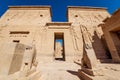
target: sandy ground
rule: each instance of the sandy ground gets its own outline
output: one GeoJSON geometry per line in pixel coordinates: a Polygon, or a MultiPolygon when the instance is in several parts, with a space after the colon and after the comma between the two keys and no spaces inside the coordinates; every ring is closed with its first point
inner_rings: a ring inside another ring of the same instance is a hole
{"type": "Polygon", "coordinates": [[[41,71],[41,75],[40,80],[79,80],[81,79],[77,76],[78,72],[78,69],[82,68],[80,67],[81,66],[74,63],[66,62],[62,61],[53,61],[55,62],[47,63],[39,63],[37,70],[40,70],[41,71]]]}
{"type": "MultiPolygon", "coordinates": [[[[81,80],[78,76],[78,69],[81,69],[81,66],[73,62],[59,61],[55,61],[51,62],[39,62],[37,68],[36,67],[36,71],[37,72],[33,73],[33,78],[26,79],[28,78],[24,77],[23,78],[15,79],[20,75],[14,74],[10,76],[2,76],[1,74],[0,79],[1,80],[81,80]],[[41,73],[37,75],[39,76],[37,77],[36,76],[37,74],[35,73],[39,72],[41,73]],[[34,79],[36,78],[34,77],[38,78],[39,79],[34,79]],[[35,74],[35,77],[34,76],[35,74]]],[[[103,74],[101,75],[103,76],[95,76],[94,79],[97,80],[120,80],[120,64],[110,63],[101,63],[103,64],[99,64],[98,66],[101,70],[103,74]]]]}
{"type": "Polygon", "coordinates": [[[103,79],[101,80],[120,80],[120,64],[110,63],[102,63],[101,66],[103,70],[103,74],[104,76],[100,78],[99,79],[99,80],[103,79]]]}
{"type": "MultiPolygon", "coordinates": [[[[70,62],[58,61],[53,61],[55,62],[47,63],[39,63],[38,68],[37,66],[37,71],[38,69],[41,73],[41,75],[40,80],[80,80],[80,78],[78,76],[78,69],[81,69],[80,65],[79,65],[75,63],[70,62]]],[[[110,63],[103,63],[98,66],[101,68],[101,69],[103,73],[103,76],[96,76],[95,79],[98,80],[120,80],[120,64],[110,63]]]]}

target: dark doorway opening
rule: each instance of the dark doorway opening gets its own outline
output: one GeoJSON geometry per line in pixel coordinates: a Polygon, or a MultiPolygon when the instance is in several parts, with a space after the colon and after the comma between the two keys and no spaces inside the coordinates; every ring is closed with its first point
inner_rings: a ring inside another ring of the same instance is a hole
{"type": "Polygon", "coordinates": [[[65,57],[64,44],[64,34],[62,33],[55,33],[54,36],[54,54],[55,60],[64,61],[65,61],[65,57]]]}

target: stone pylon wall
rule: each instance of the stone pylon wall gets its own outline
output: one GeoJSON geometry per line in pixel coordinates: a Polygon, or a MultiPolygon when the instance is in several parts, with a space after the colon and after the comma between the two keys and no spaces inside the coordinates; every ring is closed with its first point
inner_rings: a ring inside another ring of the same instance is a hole
{"type": "MultiPolygon", "coordinates": [[[[55,33],[63,33],[64,35],[64,44],[65,60],[68,61],[81,60],[82,55],[83,51],[83,34],[80,29],[84,29],[85,30],[87,35],[89,35],[90,41],[91,42],[95,52],[98,59],[104,59],[108,58],[106,54],[107,52],[105,49],[105,48],[101,39],[102,39],[103,33],[100,27],[97,26],[105,19],[105,18],[110,16],[106,9],[100,8],[90,8],[72,7],[68,7],[68,22],[51,22],[51,11],[50,7],[41,7],[43,6],[33,7],[35,6],[27,7],[22,6],[20,7],[15,7],[13,6],[8,9],[5,14],[1,17],[0,22],[0,48],[4,47],[2,45],[6,43],[10,44],[11,43],[18,42],[27,45],[35,45],[36,51],[36,60],[39,61],[46,61],[46,62],[50,61],[54,61],[54,47],[55,33]]],[[[0,53],[0,57],[3,56],[4,52],[5,51],[0,51],[1,55],[0,53]]],[[[6,53],[5,54],[6,55],[10,54],[8,53],[10,52],[6,53]]],[[[7,61],[10,63],[11,63],[11,61],[7,61]]],[[[0,59],[1,61],[3,60],[1,59],[0,59]]]]}
{"type": "Polygon", "coordinates": [[[75,51],[81,51],[82,53],[83,43],[81,36],[82,35],[81,32],[81,28],[84,28],[86,30],[86,34],[88,34],[90,39],[95,52],[98,59],[104,59],[108,58],[107,56],[107,52],[105,48],[103,41],[102,43],[102,39],[103,33],[101,27],[98,27],[99,24],[103,22],[102,21],[108,17],[110,17],[110,15],[107,11],[106,9],[100,8],[95,8],[79,7],[68,7],[68,22],[73,22],[72,25],[73,27],[72,28],[75,34],[74,36],[76,37],[76,41],[77,43],[76,47],[79,47],[79,49],[75,51]],[[79,50],[80,49],[82,50],[79,50]]]}

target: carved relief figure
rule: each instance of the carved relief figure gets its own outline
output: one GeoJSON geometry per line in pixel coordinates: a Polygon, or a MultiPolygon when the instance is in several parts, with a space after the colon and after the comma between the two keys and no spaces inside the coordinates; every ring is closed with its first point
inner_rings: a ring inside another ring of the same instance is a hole
{"type": "Polygon", "coordinates": [[[72,32],[73,39],[74,47],[76,51],[80,51],[81,49],[81,45],[82,35],[80,29],[80,27],[78,26],[72,26],[71,32],[72,32]]]}
{"type": "Polygon", "coordinates": [[[72,38],[73,46],[75,50],[75,54],[73,55],[75,55],[74,60],[76,61],[80,61],[82,57],[83,51],[83,44],[82,35],[79,24],[72,26],[70,30],[71,32],[72,38]]]}

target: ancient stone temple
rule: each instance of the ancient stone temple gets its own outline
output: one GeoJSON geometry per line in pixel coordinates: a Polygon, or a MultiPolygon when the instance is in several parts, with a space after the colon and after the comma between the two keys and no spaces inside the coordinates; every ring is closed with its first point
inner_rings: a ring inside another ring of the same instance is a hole
{"type": "MultiPolygon", "coordinates": [[[[67,7],[67,22],[52,22],[52,11],[50,6],[10,6],[3,16],[0,19],[0,80],[83,80],[119,80],[118,77],[120,72],[120,68],[119,70],[120,65],[118,63],[116,67],[115,61],[116,62],[120,62],[120,58],[118,52],[117,54],[116,47],[119,53],[119,51],[120,41],[119,43],[120,35],[119,30],[118,28],[115,32],[119,35],[119,39],[113,35],[115,33],[111,33],[112,37],[116,38],[117,41],[111,39],[112,38],[107,35],[111,34],[107,30],[112,28],[108,28],[108,24],[112,23],[112,22],[108,20],[106,22],[104,21],[112,16],[107,12],[108,11],[104,8],[86,7],[75,6],[71,6],[67,7]],[[113,73],[118,75],[112,76],[111,77],[112,74],[113,73]],[[110,38],[110,42],[108,39],[110,38]],[[103,32],[104,30],[105,34],[103,32]],[[110,63],[112,64],[107,64],[110,63]]],[[[113,16],[114,19],[118,18],[113,16]]],[[[119,19],[118,24],[120,21],[119,19]]]]}

